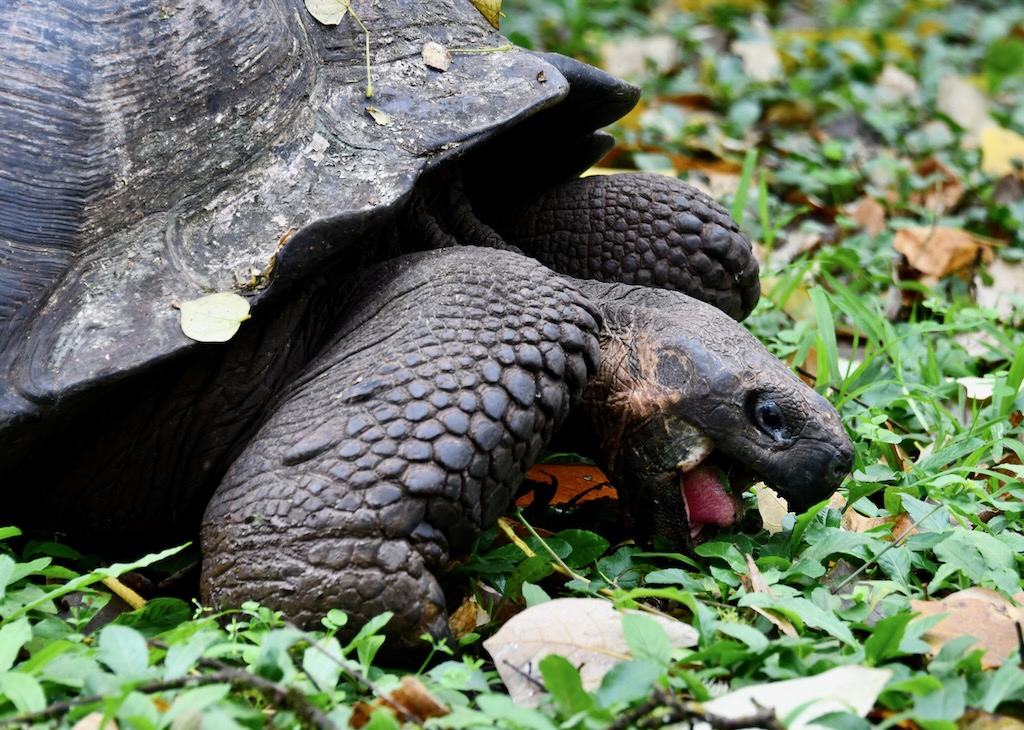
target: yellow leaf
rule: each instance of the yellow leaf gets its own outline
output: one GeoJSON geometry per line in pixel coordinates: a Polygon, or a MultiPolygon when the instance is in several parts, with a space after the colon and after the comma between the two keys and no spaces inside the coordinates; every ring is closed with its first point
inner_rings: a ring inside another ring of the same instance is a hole
{"type": "Polygon", "coordinates": [[[349,9],[349,0],[303,0],[307,10],[316,20],[322,24],[331,26],[339,24],[349,9]]]}
{"type": "Polygon", "coordinates": [[[393,120],[391,116],[385,112],[375,107],[367,105],[366,107],[366,111],[377,124],[381,126],[391,126],[393,120]]]}
{"type": "Polygon", "coordinates": [[[225,342],[231,339],[238,330],[242,321],[249,319],[249,301],[239,295],[231,292],[221,292],[180,303],[182,332],[188,337],[199,342],[225,342]]]}
{"type": "Polygon", "coordinates": [[[471,0],[472,4],[479,10],[484,17],[495,29],[499,29],[501,4],[501,0],[471,0]]]}
{"type": "Polygon", "coordinates": [[[998,126],[990,126],[983,129],[980,134],[982,155],[982,171],[994,177],[1000,177],[1013,174],[1020,176],[1024,165],[1024,136],[998,126]]]}

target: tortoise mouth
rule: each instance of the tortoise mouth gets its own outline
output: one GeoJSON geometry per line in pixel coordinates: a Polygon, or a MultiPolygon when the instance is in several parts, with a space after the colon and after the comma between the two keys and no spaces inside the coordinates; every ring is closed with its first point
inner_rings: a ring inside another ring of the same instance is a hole
{"type": "Polygon", "coordinates": [[[689,533],[688,538],[690,544],[695,545],[708,539],[716,528],[731,526],[743,518],[742,493],[756,482],[757,478],[751,471],[729,459],[713,449],[708,455],[695,465],[679,472],[679,487],[685,508],[689,533]]]}

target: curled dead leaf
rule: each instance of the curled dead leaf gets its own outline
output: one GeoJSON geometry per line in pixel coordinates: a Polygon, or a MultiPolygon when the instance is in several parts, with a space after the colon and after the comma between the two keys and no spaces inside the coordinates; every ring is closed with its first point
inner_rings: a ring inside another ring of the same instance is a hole
{"type": "Polygon", "coordinates": [[[449,614],[448,625],[456,641],[475,631],[479,627],[487,623],[489,619],[487,612],[483,610],[474,596],[469,596],[460,604],[458,608],[449,614]]]}
{"type": "Polygon", "coordinates": [[[377,124],[385,127],[390,126],[393,122],[392,117],[385,112],[373,106],[366,106],[366,111],[377,124]]]}
{"type": "Polygon", "coordinates": [[[452,60],[451,53],[444,46],[436,42],[430,41],[424,44],[421,54],[422,62],[428,67],[443,72],[450,67],[452,60]]]}

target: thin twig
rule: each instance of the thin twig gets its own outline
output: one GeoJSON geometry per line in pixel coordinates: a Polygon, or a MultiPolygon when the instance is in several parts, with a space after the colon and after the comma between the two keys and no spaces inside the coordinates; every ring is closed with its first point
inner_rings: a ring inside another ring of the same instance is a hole
{"type": "Polygon", "coordinates": [[[931,510],[909,526],[895,539],[881,551],[855,570],[831,589],[831,593],[835,594],[840,590],[878,561],[880,557],[890,550],[901,545],[910,534],[922,523],[939,509],[943,505],[935,505],[931,510]]]}
{"type": "Polygon", "coordinates": [[[762,728],[766,730],[785,730],[772,709],[759,707],[757,712],[746,716],[734,718],[725,718],[705,711],[701,703],[683,700],[665,688],[655,685],[649,698],[640,706],[622,714],[612,723],[605,730],[625,730],[630,727],[649,728],[661,728],[668,724],[687,722],[702,721],[715,730],[740,730],[746,728],[762,728]],[[654,713],[663,707],[665,711],[654,713]]]}
{"type": "MultiPolygon", "coordinates": [[[[307,701],[300,691],[263,678],[241,669],[225,668],[209,674],[187,675],[173,679],[150,682],[134,687],[135,691],[147,694],[188,687],[223,683],[239,689],[254,689],[264,694],[277,704],[292,709],[301,720],[320,730],[337,730],[337,726],[319,709],[307,701]]],[[[28,726],[62,716],[77,707],[101,703],[105,698],[104,694],[53,703],[40,711],[18,715],[4,723],[5,727],[28,726]]]]}

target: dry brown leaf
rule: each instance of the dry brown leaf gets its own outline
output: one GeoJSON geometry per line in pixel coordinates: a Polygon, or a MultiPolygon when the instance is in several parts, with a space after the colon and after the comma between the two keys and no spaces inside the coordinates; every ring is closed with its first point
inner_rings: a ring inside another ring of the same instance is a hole
{"type": "Polygon", "coordinates": [[[968,708],[962,717],[957,720],[957,730],[1020,730],[1024,727],[1024,723],[1018,718],[1007,715],[1000,715],[989,713],[979,709],[968,708]]]}
{"type": "Polygon", "coordinates": [[[870,196],[864,196],[847,208],[847,214],[870,236],[877,236],[886,229],[887,217],[885,208],[874,198],[870,196]]]}
{"type": "MultiPolygon", "coordinates": [[[[765,593],[770,596],[774,596],[763,575],[751,556],[743,554],[743,559],[746,563],[746,575],[739,575],[740,582],[751,593],[765,593]]],[[[771,610],[757,606],[749,607],[756,613],[765,617],[781,632],[787,636],[797,636],[797,630],[789,619],[773,614],[771,610]]]]}
{"type": "Polygon", "coordinates": [[[943,227],[922,227],[906,227],[897,231],[893,243],[895,250],[904,255],[913,268],[925,275],[937,279],[955,273],[973,265],[980,259],[988,261],[992,259],[992,252],[989,246],[981,244],[967,231],[943,227]]]}
{"type": "MultiPolygon", "coordinates": [[[[869,517],[862,515],[853,509],[845,509],[842,515],[841,525],[843,529],[853,532],[863,533],[874,529],[881,525],[887,525],[894,540],[903,537],[903,533],[910,529],[913,523],[906,513],[902,513],[896,516],[876,517],[869,517]]],[[[835,509],[844,510],[847,504],[845,497],[838,492],[833,494],[829,501],[829,506],[835,509]]],[[[917,532],[916,528],[911,531],[911,534],[917,532]]]]}
{"type": "MultiPolygon", "coordinates": [[[[1007,657],[1018,648],[1016,623],[1024,623],[1024,609],[994,590],[978,587],[972,587],[952,594],[939,601],[911,600],[911,608],[923,616],[946,614],[944,618],[926,632],[922,637],[937,653],[945,643],[961,636],[972,636],[978,640],[971,647],[986,650],[981,662],[984,668],[999,667],[1007,657]]],[[[1019,602],[1024,596],[1018,594],[1015,598],[1019,602]]]]}
{"type": "Polygon", "coordinates": [[[377,707],[362,701],[357,701],[352,708],[352,713],[349,718],[348,726],[357,730],[364,727],[370,720],[372,714],[377,707]]]}
{"type": "Polygon", "coordinates": [[[441,717],[449,714],[450,710],[436,699],[419,680],[411,676],[404,676],[399,687],[386,697],[379,697],[371,704],[360,701],[354,703],[348,726],[357,730],[366,726],[375,712],[389,712],[399,718],[422,725],[427,719],[441,717]]]}
{"type": "Polygon", "coordinates": [[[749,608],[766,619],[778,628],[780,632],[788,636],[794,637],[798,636],[798,632],[789,620],[783,617],[774,614],[770,611],[757,606],[750,606],[749,608]]]}
{"type": "Polygon", "coordinates": [[[489,619],[487,612],[482,609],[474,596],[469,596],[460,604],[458,608],[449,615],[448,625],[456,641],[469,634],[475,632],[477,628],[487,623],[489,619]]]}
{"type": "Polygon", "coordinates": [[[923,161],[915,167],[916,174],[922,177],[936,177],[936,183],[926,190],[915,193],[910,196],[910,202],[927,209],[940,212],[953,208],[959,203],[965,192],[965,187],[955,171],[942,161],[933,157],[923,161]]]}
{"type": "Polygon", "coordinates": [[[421,54],[422,61],[428,67],[442,72],[447,71],[451,64],[452,60],[451,54],[444,46],[436,42],[430,41],[424,44],[421,54]]]}
{"type": "Polygon", "coordinates": [[[399,687],[384,701],[398,704],[403,709],[412,713],[420,724],[431,718],[441,717],[449,714],[450,710],[430,693],[420,680],[412,676],[407,675],[402,678],[399,687]]]}
{"type": "MultiPolygon", "coordinates": [[[[583,687],[589,691],[596,689],[607,672],[619,662],[630,659],[631,655],[622,630],[623,613],[640,613],[636,611],[619,612],[609,601],[593,598],[563,598],[532,606],[512,618],[492,637],[484,642],[484,647],[490,654],[501,677],[514,701],[519,705],[536,706],[543,693],[543,685],[538,666],[540,660],[551,654],[561,655],[578,668],[583,687]]],[[[664,629],[672,647],[688,647],[696,644],[698,634],[691,626],[660,615],[648,615],[664,629]]]]}
{"type": "Polygon", "coordinates": [[[761,592],[774,597],[770,587],[754,561],[751,555],[744,553],[744,559],[747,570],[747,576],[739,576],[749,592],[761,592]]]}

